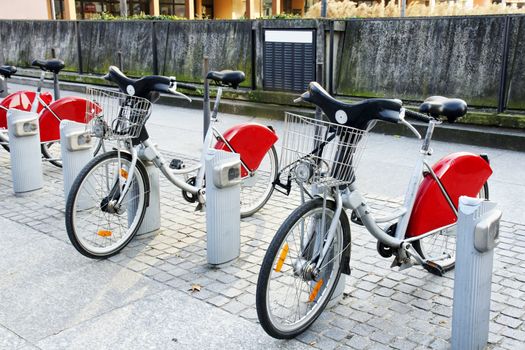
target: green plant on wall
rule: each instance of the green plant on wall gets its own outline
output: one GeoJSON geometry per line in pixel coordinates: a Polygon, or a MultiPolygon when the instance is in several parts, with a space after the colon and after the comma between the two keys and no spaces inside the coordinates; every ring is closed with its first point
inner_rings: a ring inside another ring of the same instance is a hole
{"type": "Polygon", "coordinates": [[[161,15],[157,16],[149,15],[143,13],[125,17],[120,16],[116,16],[110,13],[103,12],[91,18],[94,20],[106,20],[110,21],[115,20],[185,20],[186,18],[173,15],[161,15]]]}

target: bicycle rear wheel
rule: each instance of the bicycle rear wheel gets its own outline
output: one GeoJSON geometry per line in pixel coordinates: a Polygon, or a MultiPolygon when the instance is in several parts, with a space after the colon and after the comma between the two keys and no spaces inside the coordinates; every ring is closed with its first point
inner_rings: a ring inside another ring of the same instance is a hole
{"type": "Polygon", "coordinates": [[[326,234],[335,214],[335,203],[327,200],[324,208],[322,198],[316,198],[301,205],[286,219],[277,232],[267,251],[262,264],[258,280],[256,294],[256,304],[259,321],[266,332],[273,337],[283,339],[292,338],[302,333],[317,319],[328,303],[338,283],[342,268],[341,262],[344,250],[351,248],[343,246],[343,235],[350,235],[348,218],[343,210],[332,243],[328,248],[328,252],[317,274],[311,272],[317,258],[316,254],[325,243],[326,234]]]}
{"type": "Polygon", "coordinates": [[[9,146],[9,140],[7,134],[7,130],[5,130],[5,132],[0,131],[0,145],[8,152],[10,151],[9,146]]]}
{"type": "Polygon", "coordinates": [[[141,162],[137,162],[132,178],[128,178],[131,168],[132,158],[130,154],[121,152],[119,157],[117,150],[98,155],[80,173],[71,187],[66,206],[66,229],[73,246],[82,254],[90,258],[103,258],[111,256],[117,253],[126,246],[136,233],[142,222],[145,213],[147,191],[149,184],[146,170],[141,162]],[[125,195],[120,206],[116,204],[121,195],[119,183],[131,182],[129,190],[125,195]]]}
{"type": "MultiPolygon", "coordinates": [[[[454,225],[448,229],[440,230],[433,234],[413,242],[414,249],[425,259],[427,259],[438,266],[444,272],[451,270],[455,267],[456,253],[456,235],[457,225],[454,225]]],[[[478,194],[478,198],[489,200],[489,190],[488,183],[485,183],[478,194]]]]}
{"type": "Polygon", "coordinates": [[[277,176],[278,170],[278,164],[277,155],[274,145],[266,153],[257,170],[255,170],[251,176],[243,178],[241,183],[240,204],[241,217],[249,217],[259,210],[266,204],[274,190],[273,183],[277,176]]]}
{"type": "Polygon", "coordinates": [[[61,146],[59,141],[55,141],[53,142],[49,142],[41,144],[41,152],[45,160],[57,167],[61,168],[62,166],[61,155],[61,146]]]}

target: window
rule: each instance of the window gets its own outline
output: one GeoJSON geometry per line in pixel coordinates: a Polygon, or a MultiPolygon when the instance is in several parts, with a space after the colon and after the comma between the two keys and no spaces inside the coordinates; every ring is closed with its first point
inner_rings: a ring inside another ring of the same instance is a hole
{"type": "Polygon", "coordinates": [[[185,0],[160,0],[159,4],[160,6],[160,14],[163,15],[174,15],[180,17],[185,17],[186,13],[186,11],[185,0]]]}
{"type": "Polygon", "coordinates": [[[209,19],[213,19],[214,15],[213,6],[213,0],[202,0],[202,17],[203,19],[207,18],[209,19]]]}
{"type": "MultiPolygon", "coordinates": [[[[78,18],[87,19],[93,18],[103,12],[111,14],[115,16],[120,16],[120,0],[76,0],[76,9],[78,18]]],[[[149,0],[127,0],[128,15],[138,15],[142,13],[149,14],[149,0]]]]}
{"type": "Polygon", "coordinates": [[[51,0],[52,5],[54,9],[54,19],[64,19],[64,0],[51,0]]]}

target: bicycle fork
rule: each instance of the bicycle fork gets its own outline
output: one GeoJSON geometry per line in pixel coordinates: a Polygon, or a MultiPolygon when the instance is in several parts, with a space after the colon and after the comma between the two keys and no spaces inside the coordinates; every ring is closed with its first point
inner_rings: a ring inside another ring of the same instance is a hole
{"type": "MultiPolygon", "coordinates": [[[[118,154],[117,175],[113,185],[107,184],[108,188],[112,186],[107,196],[103,198],[100,204],[100,207],[103,212],[107,212],[113,214],[121,214],[122,203],[130,189],[133,177],[136,170],[136,166],[138,158],[137,150],[131,146],[132,161],[127,171],[123,167],[120,155],[120,149],[117,149],[118,154]]],[[[105,178],[109,178],[108,173],[105,178]]],[[[106,173],[108,170],[106,167],[106,173]]]]}

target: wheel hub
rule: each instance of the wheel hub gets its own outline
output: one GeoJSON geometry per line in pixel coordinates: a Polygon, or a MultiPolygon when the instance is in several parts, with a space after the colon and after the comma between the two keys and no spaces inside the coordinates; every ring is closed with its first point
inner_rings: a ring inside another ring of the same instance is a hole
{"type": "Polygon", "coordinates": [[[317,268],[315,263],[302,258],[298,258],[295,262],[293,266],[294,271],[294,275],[299,276],[306,281],[312,281],[317,280],[319,275],[319,271],[317,268]]]}

